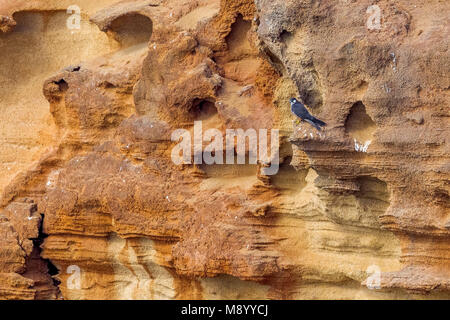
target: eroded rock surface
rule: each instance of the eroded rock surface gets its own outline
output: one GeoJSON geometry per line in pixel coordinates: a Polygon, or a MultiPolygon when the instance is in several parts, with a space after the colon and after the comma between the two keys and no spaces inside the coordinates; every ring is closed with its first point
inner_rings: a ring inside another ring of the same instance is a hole
{"type": "Polygon", "coordinates": [[[448,3],[441,1],[378,1],[380,28],[368,28],[371,1],[195,0],[80,1],[80,29],[67,29],[69,1],[34,1],[0,1],[0,81],[1,131],[0,168],[0,299],[345,299],[450,298],[449,122],[448,3]],[[280,129],[280,169],[275,176],[264,175],[261,164],[176,165],[172,160],[172,133],[179,128],[194,134],[194,122],[202,120],[203,131],[214,128],[224,135],[227,129],[280,129]],[[319,133],[306,123],[296,124],[290,112],[289,97],[299,96],[315,115],[329,124],[319,133]]]}

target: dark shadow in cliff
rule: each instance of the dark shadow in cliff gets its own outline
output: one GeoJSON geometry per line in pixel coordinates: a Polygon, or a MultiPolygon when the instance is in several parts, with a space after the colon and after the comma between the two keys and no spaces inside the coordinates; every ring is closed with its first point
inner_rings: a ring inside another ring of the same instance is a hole
{"type": "Polygon", "coordinates": [[[358,177],[357,181],[360,187],[360,191],[356,195],[362,205],[373,211],[379,212],[380,214],[384,213],[389,205],[390,195],[387,186],[386,182],[373,177],[358,177]]]}
{"type": "Polygon", "coordinates": [[[214,103],[214,102],[208,100],[200,99],[194,99],[192,107],[189,111],[190,115],[197,121],[198,120],[206,120],[212,117],[218,113],[217,109],[214,103]]]}

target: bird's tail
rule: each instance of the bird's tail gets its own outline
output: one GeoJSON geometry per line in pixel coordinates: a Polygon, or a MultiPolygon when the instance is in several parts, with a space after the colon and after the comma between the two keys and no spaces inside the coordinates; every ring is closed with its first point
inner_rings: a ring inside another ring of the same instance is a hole
{"type": "Polygon", "coordinates": [[[326,123],[316,118],[312,117],[312,119],[305,119],[305,121],[306,121],[316,128],[319,131],[321,131],[322,127],[321,129],[322,126],[326,126],[326,123]]]}

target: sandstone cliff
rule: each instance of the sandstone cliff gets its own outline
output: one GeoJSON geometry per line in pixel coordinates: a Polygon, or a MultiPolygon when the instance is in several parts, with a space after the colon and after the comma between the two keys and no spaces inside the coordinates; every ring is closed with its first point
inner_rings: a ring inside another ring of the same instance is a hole
{"type": "Polygon", "coordinates": [[[0,226],[0,299],[355,299],[450,298],[450,149],[449,90],[450,86],[448,1],[262,0],[192,0],[78,1],[79,15],[71,0],[0,1],[0,226]],[[261,164],[176,165],[171,159],[173,131],[181,128],[192,132],[198,119],[206,129],[280,129],[280,167],[277,175],[264,175],[261,164]],[[314,115],[328,123],[321,134],[305,123],[297,124],[290,111],[289,97],[300,97],[314,115]]]}

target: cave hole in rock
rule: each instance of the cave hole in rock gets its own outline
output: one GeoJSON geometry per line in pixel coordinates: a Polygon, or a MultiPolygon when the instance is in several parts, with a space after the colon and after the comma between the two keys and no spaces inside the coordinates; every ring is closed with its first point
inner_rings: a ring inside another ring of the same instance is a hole
{"type": "MultiPolygon", "coordinates": [[[[83,14],[80,23],[81,31],[75,31],[66,27],[69,16],[65,9],[48,9],[54,5],[33,6],[34,10],[26,4],[29,9],[18,11],[12,15],[17,24],[11,31],[6,33],[0,32],[0,104],[1,111],[0,118],[0,134],[3,144],[6,148],[0,155],[0,188],[10,184],[15,175],[24,173],[36,160],[41,158],[55,142],[59,135],[59,128],[67,125],[66,112],[63,95],[54,92],[50,96],[56,100],[49,101],[43,91],[43,85],[50,79],[58,82],[62,78],[52,79],[55,75],[64,73],[67,83],[71,86],[66,74],[83,66],[76,64],[82,61],[88,61],[116,51],[119,46],[117,42],[113,41],[83,14]]],[[[60,83],[49,83],[60,93],[66,89],[68,84],[60,83]]]]}
{"type": "Polygon", "coordinates": [[[59,91],[63,92],[67,90],[68,90],[69,86],[67,82],[63,79],[62,79],[58,81],[54,81],[54,83],[58,85],[59,89],[59,91]]]}
{"type": "Polygon", "coordinates": [[[432,192],[433,202],[438,205],[443,206],[446,208],[450,208],[450,197],[448,192],[442,188],[437,188],[432,192]]]}
{"type": "Polygon", "coordinates": [[[379,219],[386,211],[390,204],[390,193],[388,189],[387,183],[375,177],[367,176],[359,176],[354,180],[357,185],[359,190],[351,194],[345,195],[333,195],[328,200],[326,215],[339,224],[373,228],[380,229],[380,223],[379,219]]]}
{"type": "Polygon", "coordinates": [[[368,220],[373,219],[374,222],[378,221],[378,217],[384,213],[387,209],[390,203],[390,193],[387,186],[386,182],[374,177],[365,176],[357,178],[357,181],[360,187],[360,189],[355,195],[358,201],[361,212],[362,210],[362,216],[367,216],[361,220],[368,220]]]}
{"type": "Polygon", "coordinates": [[[130,14],[124,15],[116,19],[110,24],[109,29],[114,35],[115,39],[120,42],[123,47],[129,47],[140,44],[148,42],[152,34],[153,26],[152,21],[147,17],[140,14],[134,13],[130,14]]]}
{"type": "MultiPolygon", "coordinates": [[[[43,227],[45,215],[41,214],[42,219],[41,220],[41,224],[40,222],[39,229],[38,238],[33,240],[34,247],[38,249],[39,253],[40,254],[42,250],[41,246],[44,241],[44,239],[48,237],[48,235],[43,232],[43,227]]],[[[48,272],[51,276],[57,275],[59,272],[58,268],[48,259],[42,259],[47,262],[48,272]]],[[[56,285],[60,283],[57,279],[53,279],[56,285]]]]}
{"type": "Polygon", "coordinates": [[[189,113],[191,116],[195,121],[200,120],[205,120],[209,119],[218,113],[217,109],[213,101],[208,100],[204,99],[195,99],[193,102],[192,106],[189,111],[189,113]]]}
{"type": "Polygon", "coordinates": [[[376,124],[367,113],[365,106],[360,100],[352,106],[345,122],[345,129],[347,134],[361,143],[364,143],[373,139],[373,135],[376,129],[376,124]]]}

